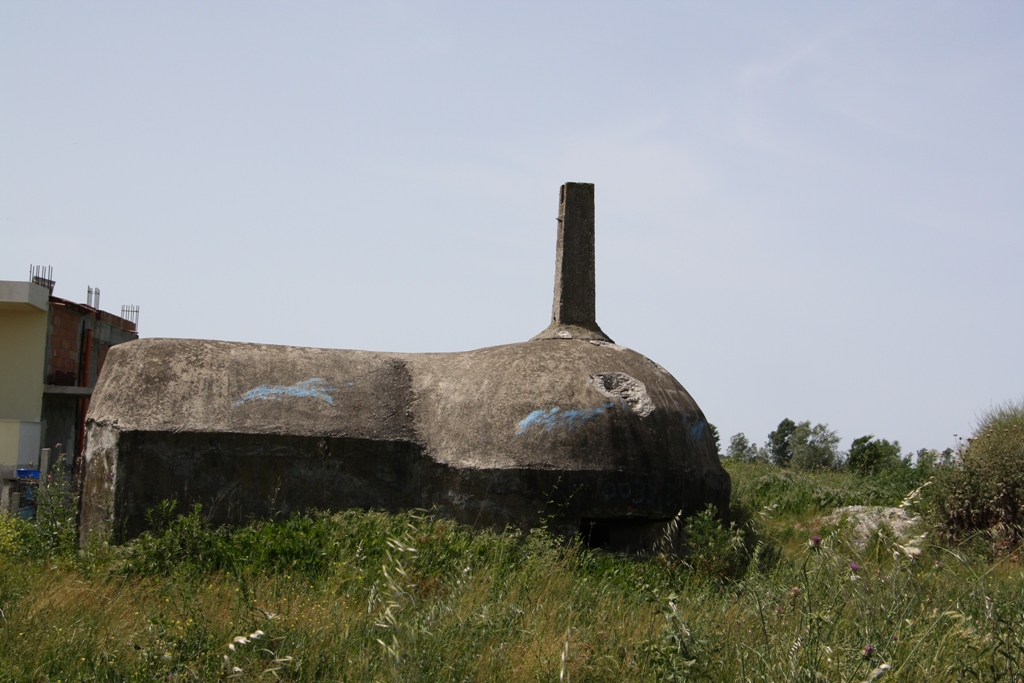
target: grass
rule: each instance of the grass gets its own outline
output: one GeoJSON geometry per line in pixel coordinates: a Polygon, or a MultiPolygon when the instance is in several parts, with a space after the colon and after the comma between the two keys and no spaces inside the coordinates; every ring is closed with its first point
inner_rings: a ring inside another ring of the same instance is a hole
{"type": "Polygon", "coordinates": [[[897,681],[1020,680],[1024,677],[1024,577],[1013,553],[996,562],[961,548],[925,544],[920,556],[911,556],[883,529],[865,550],[855,550],[843,528],[821,528],[817,519],[836,505],[898,503],[913,482],[881,482],[839,472],[787,473],[765,465],[729,463],[741,529],[719,533],[691,521],[691,539],[705,544],[684,561],[665,556],[634,558],[593,551],[540,532],[500,534],[473,530],[425,515],[352,511],[290,518],[230,530],[209,528],[197,509],[182,517],[156,514],[154,531],[119,548],[96,548],[84,553],[34,552],[37,537],[19,520],[0,519],[0,681],[274,681],[864,681],[877,674],[897,681]],[[704,558],[727,552],[746,553],[747,561],[723,574],[704,558]]]}

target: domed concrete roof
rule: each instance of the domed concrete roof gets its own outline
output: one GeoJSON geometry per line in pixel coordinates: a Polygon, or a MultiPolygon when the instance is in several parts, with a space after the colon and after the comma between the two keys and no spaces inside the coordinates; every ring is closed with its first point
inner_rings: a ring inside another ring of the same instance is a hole
{"type": "Polygon", "coordinates": [[[569,183],[561,191],[556,288],[551,326],[531,341],[458,353],[404,354],[191,340],[144,339],[111,348],[88,414],[83,529],[132,535],[141,529],[145,510],[165,498],[201,503],[216,521],[239,521],[276,512],[343,507],[430,508],[470,524],[530,526],[543,519],[560,531],[594,533],[598,541],[626,547],[647,541],[660,522],[711,503],[723,507],[728,503],[729,478],[720,464],[708,424],[694,400],[664,368],[636,352],[613,343],[595,323],[593,293],[593,185],[569,183]]]}

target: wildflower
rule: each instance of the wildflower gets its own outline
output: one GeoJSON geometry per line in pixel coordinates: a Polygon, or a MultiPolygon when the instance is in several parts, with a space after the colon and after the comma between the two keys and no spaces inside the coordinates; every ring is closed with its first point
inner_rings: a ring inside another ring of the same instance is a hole
{"type": "Polygon", "coordinates": [[[808,544],[809,548],[813,550],[819,549],[821,544],[821,536],[814,536],[809,539],[808,544]]]}
{"type": "Polygon", "coordinates": [[[863,647],[863,654],[864,658],[868,659],[874,654],[875,648],[870,644],[868,644],[863,647]]]}
{"type": "Polygon", "coordinates": [[[793,601],[803,593],[802,589],[797,586],[793,586],[788,592],[789,598],[793,601]]]}
{"type": "Polygon", "coordinates": [[[855,562],[850,562],[849,566],[850,566],[851,571],[856,574],[860,569],[860,566],[855,562]]]}

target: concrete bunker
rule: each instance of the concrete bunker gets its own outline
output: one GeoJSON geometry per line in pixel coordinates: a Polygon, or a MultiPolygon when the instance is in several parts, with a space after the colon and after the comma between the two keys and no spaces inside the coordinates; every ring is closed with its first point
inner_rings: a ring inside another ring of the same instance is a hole
{"type": "Polygon", "coordinates": [[[714,505],[725,508],[731,484],[719,462],[707,421],[687,391],[660,365],[608,338],[596,323],[594,293],[594,205],[592,184],[566,183],[560,191],[554,304],[551,325],[530,341],[460,353],[404,354],[194,340],[144,339],[112,347],[88,412],[81,532],[122,540],[143,530],[146,510],[165,499],[178,500],[182,509],[199,502],[214,523],[230,523],[312,509],[375,508],[390,510],[425,508],[478,527],[533,526],[543,520],[562,534],[580,533],[591,545],[631,549],[649,544],[665,521],[714,505]]]}

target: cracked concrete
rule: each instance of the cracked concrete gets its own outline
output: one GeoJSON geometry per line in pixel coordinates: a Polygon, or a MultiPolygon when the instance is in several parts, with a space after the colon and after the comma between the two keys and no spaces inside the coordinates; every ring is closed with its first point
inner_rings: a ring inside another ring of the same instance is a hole
{"type": "Polygon", "coordinates": [[[609,398],[624,402],[633,412],[641,417],[646,417],[653,412],[654,406],[643,383],[624,373],[618,372],[595,374],[591,379],[594,385],[601,394],[609,398]]]}

